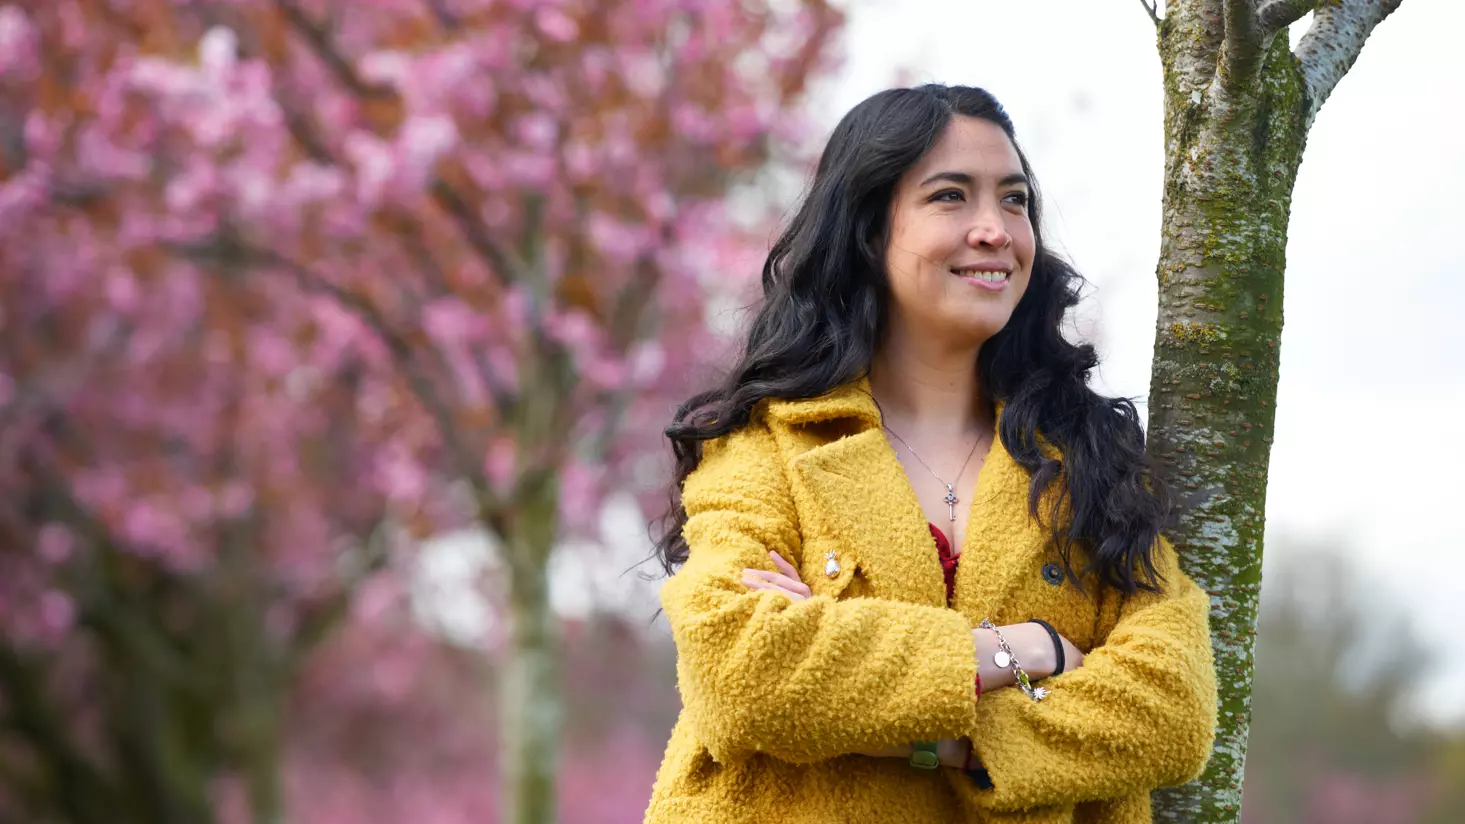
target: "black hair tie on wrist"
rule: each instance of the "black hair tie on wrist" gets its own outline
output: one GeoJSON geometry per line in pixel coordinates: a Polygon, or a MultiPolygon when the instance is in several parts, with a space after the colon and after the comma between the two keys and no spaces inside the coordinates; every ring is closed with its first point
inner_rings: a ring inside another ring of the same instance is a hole
{"type": "Polygon", "coordinates": [[[1056,665],[1053,675],[1060,674],[1064,671],[1065,663],[1065,655],[1060,636],[1052,625],[1041,619],[1033,618],[1028,622],[1038,624],[1046,630],[1052,640],[1055,650],[1055,661],[1056,665]]]}

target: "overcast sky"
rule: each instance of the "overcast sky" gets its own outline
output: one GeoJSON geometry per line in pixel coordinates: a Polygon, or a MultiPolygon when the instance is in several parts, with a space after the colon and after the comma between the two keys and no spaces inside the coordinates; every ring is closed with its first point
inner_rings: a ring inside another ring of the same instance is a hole
{"type": "MultiPolygon", "coordinates": [[[[1351,556],[1374,585],[1391,591],[1438,653],[1457,663],[1429,680],[1424,705],[1437,715],[1465,717],[1465,540],[1462,535],[1465,391],[1465,253],[1460,250],[1465,227],[1465,163],[1460,129],[1465,71],[1458,34],[1465,29],[1465,3],[1449,0],[1408,0],[1372,36],[1358,62],[1324,107],[1310,136],[1294,199],[1288,251],[1281,378],[1267,502],[1268,543],[1318,542],[1351,556]]],[[[1095,286],[1082,315],[1098,331],[1104,391],[1145,401],[1153,343],[1162,177],[1161,78],[1152,25],[1136,0],[851,0],[845,68],[817,100],[829,125],[861,99],[890,85],[902,69],[909,81],[971,84],[991,90],[1010,112],[1045,195],[1047,230],[1095,286]]]]}

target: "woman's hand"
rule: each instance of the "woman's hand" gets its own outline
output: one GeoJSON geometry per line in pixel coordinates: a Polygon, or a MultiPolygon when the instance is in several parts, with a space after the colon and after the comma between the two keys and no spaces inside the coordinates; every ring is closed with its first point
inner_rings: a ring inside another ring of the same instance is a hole
{"type": "Polygon", "coordinates": [[[811,589],[802,582],[796,569],[776,552],[768,553],[778,572],[755,569],[743,569],[742,583],[754,590],[770,590],[782,592],[796,602],[811,597],[811,589]]]}
{"type": "Polygon", "coordinates": [[[1079,668],[1083,665],[1084,657],[1084,653],[1077,648],[1074,644],[1065,637],[1061,635],[1059,636],[1064,652],[1065,665],[1062,672],[1069,672],[1079,668]]]}

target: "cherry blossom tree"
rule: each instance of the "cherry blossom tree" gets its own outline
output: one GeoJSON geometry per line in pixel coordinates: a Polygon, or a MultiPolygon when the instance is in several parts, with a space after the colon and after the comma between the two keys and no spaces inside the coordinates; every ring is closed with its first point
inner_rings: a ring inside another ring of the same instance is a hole
{"type": "MultiPolygon", "coordinates": [[[[502,555],[509,631],[497,678],[502,793],[483,794],[466,771],[442,780],[517,823],[553,821],[560,697],[546,568],[564,537],[591,532],[604,489],[631,485],[686,374],[712,346],[703,314],[709,292],[756,271],[753,238],[725,213],[725,196],[807,126],[799,108],[809,79],[825,69],[840,16],[823,0],[756,2],[517,0],[28,0],[0,6],[0,584],[0,772],[7,806],[36,821],[279,821],[317,789],[375,748],[325,755],[353,738],[324,732],[364,702],[377,722],[424,699],[422,672],[456,673],[437,697],[468,695],[472,667],[396,622],[413,547],[426,536],[459,527],[485,530],[502,555]],[[325,684],[346,691],[324,702],[310,690],[325,684]]],[[[481,763],[468,706],[460,717],[429,711],[410,732],[456,764],[481,763]]],[[[340,792],[375,813],[360,782],[340,792]]]]}

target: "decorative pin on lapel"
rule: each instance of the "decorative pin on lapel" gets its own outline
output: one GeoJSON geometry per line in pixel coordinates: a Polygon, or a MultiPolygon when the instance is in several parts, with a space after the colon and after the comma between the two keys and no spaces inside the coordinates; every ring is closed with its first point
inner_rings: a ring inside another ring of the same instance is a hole
{"type": "Polygon", "coordinates": [[[824,570],[827,577],[832,578],[837,577],[840,572],[840,566],[836,558],[836,553],[832,550],[826,553],[826,562],[824,570]]]}

